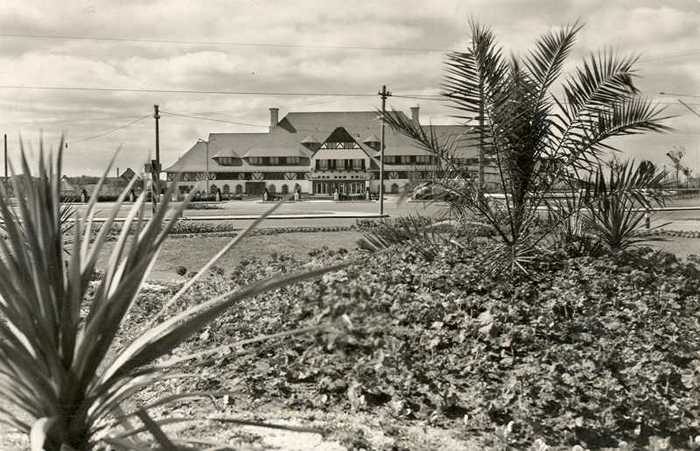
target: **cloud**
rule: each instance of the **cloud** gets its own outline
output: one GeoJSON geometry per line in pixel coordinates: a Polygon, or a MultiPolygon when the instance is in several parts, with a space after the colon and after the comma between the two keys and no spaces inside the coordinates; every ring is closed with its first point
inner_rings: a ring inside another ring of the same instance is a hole
{"type": "MultiPolygon", "coordinates": [[[[95,0],[37,1],[5,0],[0,15],[0,31],[12,34],[64,36],[93,36],[174,41],[194,41],[189,44],[173,43],[14,38],[0,37],[0,84],[17,85],[88,86],[244,91],[343,92],[375,93],[383,83],[396,93],[437,92],[443,73],[443,52],[420,49],[459,49],[468,43],[467,21],[471,16],[493,27],[506,52],[524,53],[541,33],[578,19],[586,23],[571,61],[604,47],[641,54],[639,87],[652,97],[662,92],[700,93],[700,49],[700,3],[693,0],[624,0],[612,2],[601,0],[442,0],[324,1],[266,2],[255,0],[213,0],[202,2],[183,0],[95,0]],[[331,49],[323,46],[365,47],[369,49],[331,49]],[[397,48],[393,52],[368,48],[397,48]]],[[[153,122],[151,118],[93,140],[79,140],[104,133],[151,113],[156,102],[165,111],[204,115],[236,122],[268,124],[267,107],[279,106],[283,114],[289,111],[375,109],[379,100],[373,97],[344,97],[238,96],[91,92],[87,91],[36,91],[0,89],[4,123],[16,149],[16,136],[35,137],[42,128],[48,140],[65,130],[71,140],[67,171],[98,173],[106,156],[121,143],[125,146],[117,165],[139,167],[153,147],[153,122]]],[[[208,132],[261,130],[232,124],[163,115],[161,140],[164,163],[170,162],[208,132]]],[[[687,114],[674,98],[657,97],[668,104],[670,114],[684,114],[672,122],[679,132],[629,141],[629,155],[661,156],[675,142],[697,150],[700,119],[687,114]]],[[[422,101],[422,118],[435,121],[449,121],[452,111],[439,103],[422,101]]],[[[406,109],[417,101],[392,97],[391,106],[406,109]]]]}

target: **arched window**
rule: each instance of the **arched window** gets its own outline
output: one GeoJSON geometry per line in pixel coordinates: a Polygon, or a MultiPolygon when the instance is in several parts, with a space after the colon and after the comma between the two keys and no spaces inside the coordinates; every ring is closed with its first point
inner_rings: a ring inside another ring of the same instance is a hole
{"type": "Polygon", "coordinates": [[[230,194],[230,186],[228,184],[224,184],[222,188],[222,192],[225,194],[230,194]]]}
{"type": "Polygon", "coordinates": [[[283,184],[281,188],[281,193],[284,194],[288,194],[288,186],[287,184],[283,184]]]}
{"type": "Polygon", "coordinates": [[[210,187],[210,192],[211,194],[215,194],[218,190],[218,187],[214,184],[213,183],[210,187]]]}
{"type": "Polygon", "coordinates": [[[243,188],[244,187],[240,184],[237,184],[235,187],[235,193],[238,194],[242,194],[243,188]]]}
{"type": "Polygon", "coordinates": [[[399,192],[399,188],[398,184],[395,183],[391,185],[391,193],[393,194],[397,194],[399,192]]]}
{"type": "Polygon", "coordinates": [[[270,193],[274,193],[276,192],[276,188],[274,184],[270,184],[268,187],[268,192],[270,193]]]}

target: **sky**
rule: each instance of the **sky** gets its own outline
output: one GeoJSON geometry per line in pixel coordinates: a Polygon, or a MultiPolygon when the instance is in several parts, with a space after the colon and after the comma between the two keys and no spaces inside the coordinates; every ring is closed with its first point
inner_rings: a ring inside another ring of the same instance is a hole
{"type": "Polygon", "coordinates": [[[438,93],[444,74],[445,52],[467,48],[469,17],[491,27],[506,52],[522,56],[542,33],[578,20],[585,24],[566,68],[571,71],[588,53],[609,49],[625,55],[639,55],[637,86],[645,95],[666,106],[672,133],[626,138],[616,143],[624,150],[620,158],[648,159],[671,166],[665,153],[679,145],[688,151],[684,163],[700,174],[700,119],[678,102],[679,98],[700,112],[700,0],[376,0],[372,1],[322,0],[267,1],[253,0],[3,0],[0,9],[0,133],[7,133],[10,160],[17,158],[20,138],[35,151],[42,136],[48,148],[55,147],[62,132],[68,141],[64,172],[73,175],[101,173],[118,148],[115,168],[133,167],[138,173],[155,148],[153,105],[160,105],[160,153],[165,168],[200,139],[212,132],[265,132],[269,123],[269,107],[279,107],[281,119],[288,111],[365,111],[379,108],[378,90],[384,85],[397,96],[389,98],[389,107],[405,110],[419,104],[422,122],[436,124],[455,123],[452,110],[444,102],[397,97],[438,93]],[[225,91],[229,94],[75,90],[83,88],[189,91],[225,91]],[[72,89],[43,90],[26,87],[59,87],[72,89]],[[346,95],[340,96],[309,95],[320,93],[346,95]]]}

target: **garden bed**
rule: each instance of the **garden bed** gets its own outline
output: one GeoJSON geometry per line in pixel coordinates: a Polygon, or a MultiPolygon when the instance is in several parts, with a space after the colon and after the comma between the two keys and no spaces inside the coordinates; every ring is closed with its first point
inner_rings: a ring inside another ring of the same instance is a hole
{"type": "MultiPolygon", "coordinates": [[[[431,264],[406,245],[320,279],[265,295],[228,312],[184,347],[189,350],[230,344],[196,370],[198,378],[158,386],[161,395],[177,390],[229,390],[238,394],[228,400],[265,413],[264,406],[275,405],[304,414],[320,411],[336,416],[348,412],[374,419],[375,437],[391,437],[383,445],[365,433],[366,449],[436,449],[403,440],[400,431],[413,425],[445,431],[451,439],[488,448],[508,446],[523,450],[539,440],[555,446],[615,447],[624,442],[641,446],[662,437],[680,448],[700,433],[700,315],[698,271],[694,264],[677,262],[673,256],[639,252],[628,258],[551,258],[528,276],[500,277],[483,272],[482,251],[446,249],[431,264]],[[333,325],[323,332],[247,348],[238,358],[237,340],[322,323],[333,325]]],[[[358,255],[344,251],[314,250],[305,255],[281,255],[260,259],[246,259],[231,271],[216,271],[207,281],[198,284],[180,308],[230,288],[308,263],[323,264],[358,255]]],[[[163,301],[161,295],[145,295],[130,319],[128,330],[142,324],[163,301]]]]}

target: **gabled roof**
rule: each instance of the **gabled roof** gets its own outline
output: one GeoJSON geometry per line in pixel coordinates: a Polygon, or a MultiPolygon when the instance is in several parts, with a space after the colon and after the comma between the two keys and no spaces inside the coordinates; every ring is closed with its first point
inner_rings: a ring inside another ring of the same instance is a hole
{"type": "Polygon", "coordinates": [[[225,152],[230,156],[236,157],[240,158],[249,148],[265,139],[269,133],[210,133],[208,141],[210,156],[225,152]]]}
{"type": "Polygon", "coordinates": [[[325,159],[365,159],[368,155],[361,149],[319,149],[313,156],[314,160],[325,159]]]}
{"type": "Polygon", "coordinates": [[[372,133],[376,133],[380,124],[377,111],[361,111],[359,112],[289,112],[280,122],[276,128],[281,128],[291,133],[298,134],[305,136],[311,134],[320,137],[323,142],[337,127],[342,127],[348,131],[353,138],[359,141],[364,137],[372,133]]]}
{"type": "Polygon", "coordinates": [[[342,127],[336,127],[333,131],[325,140],[325,142],[354,142],[358,141],[348,132],[346,128],[341,126],[342,127]]]}
{"type": "Polygon", "coordinates": [[[207,149],[208,143],[205,141],[198,141],[181,157],[172,165],[164,170],[167,172],[202,172],[206,170],[206,163],[205,159],[207,154],[207,149]]]}
{"type": "Polygon", "coordinates": [[[298,157],[309,158],[310,152],[301,145],[295,145],[288,147],[270,147],[262,143],[261,145],[250,148],[243,156],[243,158],[256,157],[298,157]]]}
{"type": "MultiPolygon", "coordinates": [[[[379,153],[366,144],[371,139],[375,139],[381,127],[377,111],[362,111],[358,112],[290,112],[268,133],[211,133],[208,141],[201,141],[195,144],[174,164],[165,170],[169,172],[203,172],[207,170],[207,156],[209,157],[208,170],[214,172],[238,172],[247,170],[249,166],[245,160],[237,167],[219,165],[214,158],[219,157],[245,158],[252,156],[271,157],[292,156],[311,157],[314,153],[303,145],[316,139],[316,143],[326,142],[337,129],[344,130],[369,157],[377,157],[379,153]]],[[[431,155],[428,151],[422,149],[409,139],[387,127],[385,134],[385,155],[431,155]]],[[[433,126],[433,130],[441,140],[456,140],[465,132],[462,126],[433,126]]],[[[477,147],[465,142],[454,154],[460,158],[468,158],[477,156],[477,147]]],[[[397,112],[407,120],[409,120],[403,112],[397,112]]]]}

